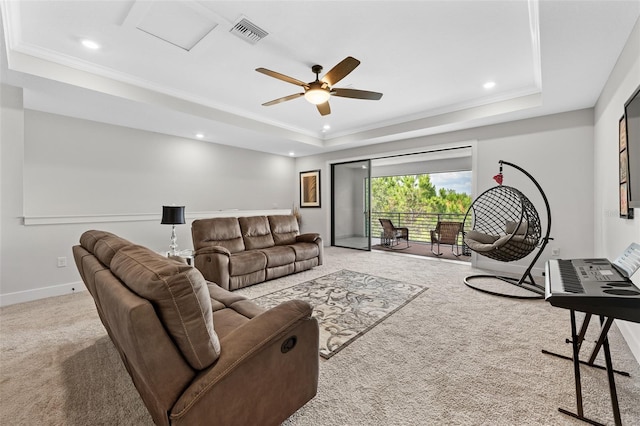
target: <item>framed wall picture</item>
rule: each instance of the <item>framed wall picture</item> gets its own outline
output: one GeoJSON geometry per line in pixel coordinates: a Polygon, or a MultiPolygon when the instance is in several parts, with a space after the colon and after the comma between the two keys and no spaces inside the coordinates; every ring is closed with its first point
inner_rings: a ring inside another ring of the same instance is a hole
{"type": "Polygon", "coordinates": [[[633,208],[629,208],[629,193],[628,188],[629,166],[627,140],[626,121],[624,116],[619,119],[619,194],[620,216],[622,218],[632,219],[634,216],[634,212],[633,208]]]}
{"type": "Polygon", "coordinates": [[[627,218],[629,214],[629,211],[633,211],[632,209],[630,210],[628,206],[628,197],[627,182],[623,182],[625,183],[620,183],[620,217],[625,218],[627,218]]]}
{"type": "Polygon", "coordinates": [[[321,207],[320,192],[320,170],[314,170],[312,171],[300,172],[300,208],[317,208],[321,207]]]}

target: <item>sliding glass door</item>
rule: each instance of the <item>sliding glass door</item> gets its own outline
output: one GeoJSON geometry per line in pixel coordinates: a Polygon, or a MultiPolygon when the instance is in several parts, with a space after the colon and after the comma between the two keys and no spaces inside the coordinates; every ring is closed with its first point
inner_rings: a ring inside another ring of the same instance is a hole
{"type": "Polygon", "coordinates": [[[371,250],[370,225],[370,182],[371,164],[370,160],[333,164],[331,168],[331,183],[332,205],[331,219],[332,239],[332,245],[342,247],[366,250],[371,250]]]}

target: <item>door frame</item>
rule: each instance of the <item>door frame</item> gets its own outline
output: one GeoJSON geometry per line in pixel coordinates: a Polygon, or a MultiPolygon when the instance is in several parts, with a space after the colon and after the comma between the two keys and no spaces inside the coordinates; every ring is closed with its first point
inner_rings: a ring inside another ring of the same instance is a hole
{"type": "Polygon", "coordinates": [[[363,210],[365,228],[370,227],[371,215],[371,158],[331,163],[330,166],[330,186],[331,206],[330,217],[331,239],[331,246],[341,247],[366,251],[371,251],[371,236],[370,229],[365,229],[364,234],[367,240],[367,247],[357,247],[346,245],[340,245],[336,244],[336,202],[335,198],[336,192],[336,183],[335,168],[338,166],[357,163],[365,163],[367,171],[367,175],[364,180],[363,196],[364,212],[363,210]]]}

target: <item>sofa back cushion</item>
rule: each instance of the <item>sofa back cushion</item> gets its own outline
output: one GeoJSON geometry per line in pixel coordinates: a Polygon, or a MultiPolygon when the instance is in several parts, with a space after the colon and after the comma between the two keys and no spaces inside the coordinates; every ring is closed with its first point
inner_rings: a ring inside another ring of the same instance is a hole
{"type": "Polygon", "coordinates": [[[95,243],[93,252],[100,262],[109,267],[114,256],[120,249],[126,246],[132,245],[132,243],[125,239],[114,235],[106,235],[95,243]]]}
{"type": "Polygon", "coordinates": [[[220,343],[214,329],[211,302],[206,282],[198,270],[182,263],[167,258],[141,246],[131,245],[122,248],[116,253],[111,262],[111,270],[131,291],[151,302],[164,326],[192,368],[200,371],[212,364],[220,355],[220,343]]]}
{"type": "Polygon", "coordinates": [[[233,253],[244,251],[245,247],[238,219],[234,217],[227,217],[223,218],[212,218],[195,220],[192,224],[192,234],[194,249],[197,250],[204,247],[221,246],[233,253]]]}
{"type": "Polygon", "coordinates": [[[297,219],[292,215],[273,215],[268,217],[272,235],[276,245],[281,245],[294,244],[296,241],[296,236],[299,235],[299,227],[297,219]]]}
{"type": "Polygon", "coordinates": [[[80,238],[80,245],[90,252],[94,253],[95,244],[100,240],[108,236],[115,237],[116,235],[112,233],[106,231],[94,230],[88,230],[83,233],[80,238]]]}
{"type": "Polygon", "coordinates": [[[242,233],[246,250],[251,250],[272,247],[275,245],[271,232],[268,220],[266,216],[253,216],[251,217],[241,217],[238,219],[242,233]]]}

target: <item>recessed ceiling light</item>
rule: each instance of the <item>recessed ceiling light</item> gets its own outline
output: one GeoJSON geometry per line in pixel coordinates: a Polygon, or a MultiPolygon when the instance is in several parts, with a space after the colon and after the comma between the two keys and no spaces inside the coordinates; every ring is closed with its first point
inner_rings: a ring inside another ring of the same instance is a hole
{"type": "Polygon", "coordinates": [[[323,126],[323,130],[326,131],[330,129],[332,127],[328,124],[326,124],[323,126]]]}
{"type": "Polygon", "coordinates": [[[204,138],[204,134],[200,133],[197,133],[195,136],[200,139],[204,138]]]}
{"type": "Polygon", "coordinates": [[[293,156],[296,154],[293,152],[289,152],[289,156],[293,156]]]}
{"type": "Polygon", "coordinates": [[[492,81],[488,81],[490,82],[487,82],[482,86],[486,89],[490,89],[495,87],[496,83],[492,81]]]}
{"type": "Polygon", "coordinates": [[[89,49],[96,50],[100,48],[101,46],[97,43],[94,41],[86,39],[85,39],[81,42],[83,46],[89,49]]]}

